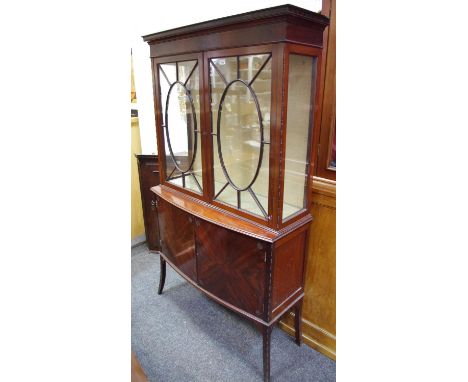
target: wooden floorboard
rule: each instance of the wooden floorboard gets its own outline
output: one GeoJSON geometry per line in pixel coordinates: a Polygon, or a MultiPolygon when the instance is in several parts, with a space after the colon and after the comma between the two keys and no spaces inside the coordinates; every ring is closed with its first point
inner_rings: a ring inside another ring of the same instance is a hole
{"type": "Polygon", "coordinates": [[[132,352],[131,357],[131,381],[134,382],[148,382],[147,378],[134,352],[132,352]]]}

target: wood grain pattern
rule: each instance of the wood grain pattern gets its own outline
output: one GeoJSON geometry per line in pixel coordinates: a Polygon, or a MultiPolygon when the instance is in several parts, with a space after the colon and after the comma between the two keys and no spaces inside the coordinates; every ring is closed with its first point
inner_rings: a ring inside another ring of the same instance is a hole
{"type": "Polygon", "coordinates": [[[272,307],[273,311],[291,296],[299,290],[303,291],[303,268],[306,233],[305,232],[291,240],[287,241],[274,249],[274,258],[273,277],[274,281],[272,295],[272,307]]]}
{"type": "Polygon", "coordinates": [[[221,209],[213,205],[192,197],[164,184],[152,188],[151,190],[157,195],[173,205],[185,211],[190,214],[218,225],[243,234],[269,242],[274,242],[287,235],[291,231],[307,225],[312,220],[312,216],[308,214],[301,220],[297,221],[295,225],[291,225],[282,230],[277,231],[261,225],[237,215],[221,209]]]}
{"type": "MultiPolygon", "coordinates": [[[[313,195],[312,212],[315,218],[311,226],[309,236],[308,259],[305,274],[305,293],[302,310],[303,339],[305,343],[333,359],[336,359],[336,183],[330,180],[313,177],[313,195]]],[[[281,321],[280,326],[289,333],[294,335],[293,313],[281,321]]]]}
{"type": "Polygon", "coordinates": [[[190,52],[215,49],[228,46],[230,47],[254,45],[270,42],[299,42],[320,47],[322,43],[322,33],[314,33],[318,30],[322,31],[328,23],[328,19],[322,15],[291,5],[279,6],[208,21],[148,35],[142,37],[151,45],[151,57],[162,56],[179,52],[190,52]],[[289,28],[292,24],[295,28],[289,28]]]}
{"type": "Polygon", "coordinates": [[[222,228],[197,218],[196,225],[197,255],[197,271],[199,284],[204,288],[220,298],[258,317],[265,319],[264,309],[265,287],[263,280],[265,276],[266,254],[266,244],[252,238],[248,238],[238,233],[222,228]]]}
{"type": "Polygon", "coordinates": [[[151,192],[151,187],[158,185],[160,183],[159,162],[156,155],[137,155],[141,198],[142,202],[146,236],[148,246],[150,250],[160,250],[159,239],[159,230],[157,216],[157,212],[155,204],[156,198],[153,192],[151,192]]]}
{"type": "Polygon", "coordinates": [[[192,280],[196,281],[196,269],[195,242],[193,226],[193,217],[180,209],[174,208],[168,203],[164,199],[158,198],[158,214],[162,251],[170,260],[170,261],[192,280]]]}
{"type": "Polygon", "coordinates": [[[329,167],[332,139],[332,135],[336,122],[336,42],[336,8],[334,0],[330,0],[331,11],[330,20],[330,24],[326,29],[326,61],[325,65],[323,99],[322,115],[320,133],[320,150],[316,175],[320,177],[336,180],[336,170],[330,169],[329,167]]]}

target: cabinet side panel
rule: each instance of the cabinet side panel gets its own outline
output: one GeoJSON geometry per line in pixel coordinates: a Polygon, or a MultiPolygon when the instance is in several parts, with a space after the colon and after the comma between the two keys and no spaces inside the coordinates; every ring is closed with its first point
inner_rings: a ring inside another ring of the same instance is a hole
{"type": "Polygon", "coordinates": [[[188,214],[160,198],[158,204],[158,215],[162,252],[180,271],[196,282],[196,269],[195,244],[192,217],[188,214]]]}
{"type": "Polygon", "coordinates": [[[221,299],[239,308],[260,318],[264,318],[265,268],[265,254],[267,249],[264,243],[264,248],[259,247],[260,241],[256,240],[201,220],[197,220],[197,227],[196,232],[198,248],[197,260],[198,264],[198,281],[201,286],[221,299]]]}
{"type": "Polygon", "coordinates": [[[156,205],[154,204],[156,196],[150,189],[160,183],[158,160],[156,156],[150,158],[138,157],[141,193],[145,225],[146,236],[149,249],[154,250],[160,250],[159,241],[159,232],[156,205]]]}
{"type": "Polygon", "coordinates": [[[274,249],[273,285],[272,288],[272,307],[273,311],[300,289],[303,289],[303,274],[306,231],[297,235],[292,238],[284,242],[274,249]]]}

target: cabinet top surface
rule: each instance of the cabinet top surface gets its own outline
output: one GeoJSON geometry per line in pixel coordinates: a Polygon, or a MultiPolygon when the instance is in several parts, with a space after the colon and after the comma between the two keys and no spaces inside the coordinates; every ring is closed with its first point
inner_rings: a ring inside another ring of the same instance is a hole
{"type": "Polygon", "coordinates": [[[189,196],[170,187],[159,185],[151,188],[154,193],[166,201],[179,208],[197,217],[215,224],[237,232],[269,242],[275,242],[298,228],[303,226],[311,222],[312,216],[308,214],[293,224],[281,230],[276,230],[266,227],[244,218],[220,209],[215,206],[189,196]]]}
{"type": "Polygon", "coordinates": [[[229,27],[236,28],[245,24],[273,21],[282,18],[291,17],[322,26],[323,28],[329,24],[329,19],[322,15],[303,8],[288,4],[225,17],[185,26],[155,33],[143,36],[143,40],[149,43],[171,39],[178,38],[189,35],[199,33],[204,33],[221,28],[229,27]]]}

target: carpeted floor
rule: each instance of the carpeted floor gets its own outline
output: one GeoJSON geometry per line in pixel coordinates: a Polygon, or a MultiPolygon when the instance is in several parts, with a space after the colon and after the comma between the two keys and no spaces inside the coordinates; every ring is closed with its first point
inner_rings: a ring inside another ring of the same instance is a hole
{"type": "MultiPolygon", "coordinates": [[[[166,284],[162,295],[157,294],[159,278],[159,256],[148,251],[146,245],[140,245],[132,250],[132,349],[136,354],[150,382],[240,382],[263,381],[262,350],[262,338],[260,333],[251,323],[211,300],[182,279],[171,267],[167,266],[166,284]]],[[[276,326],[272,332],[271,353],[271,378],[272,382],[289,381],[318,381],[322,382],[335,381],[336,363],[304,344],[300,348],[295,344],[292,338],[276,326]]]]}

